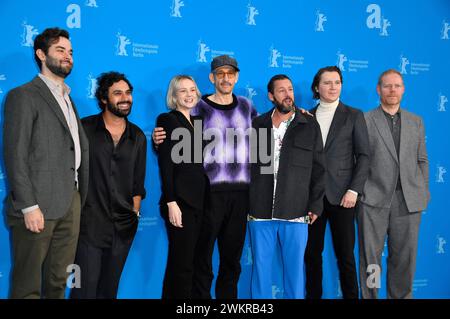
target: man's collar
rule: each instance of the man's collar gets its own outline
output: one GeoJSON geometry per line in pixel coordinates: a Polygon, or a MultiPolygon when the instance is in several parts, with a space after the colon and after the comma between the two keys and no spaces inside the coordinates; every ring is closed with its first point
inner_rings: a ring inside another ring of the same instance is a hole
{"type": "Polygon", "coordinates": [[[57,82],[41,73],[37,74],[52,91],[54,91],[55,90],[61,92],[61,88],[63,91],[63,93],[67,93],[69,95],[71,91],[71,89],[64,81],[62,87],[61,84],[57,83],[57,82]]]}
{"type": "Polygon", "coordinates": [[[386,115],[393,116],[402,114],[401,113],[401,105],[395,114],[393,114],[393,115],[388,112],[380,105],[380,107],[383,113],[386,115]]]}
{"type": "MultiPolygon", "coordinates": [[[[97,123],[96,124],[96,131],[102,131],[107,130],[105,124],[103,116],[103,112],[100,112],[100,113],[96,115],[96,119],[97,123]]],[[[125,132],[124,130],[125,137],[130,137],[128,138],[134,139],[135,137],[134,131],[132,130],[131,129],[130,124],[127,118],[128,117],[125,117],[126,125],[125,132]]]]}

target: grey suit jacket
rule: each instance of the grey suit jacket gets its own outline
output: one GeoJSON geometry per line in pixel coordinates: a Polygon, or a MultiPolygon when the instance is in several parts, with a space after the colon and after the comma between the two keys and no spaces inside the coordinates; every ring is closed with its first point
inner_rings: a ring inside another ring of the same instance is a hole
{"type": "MultiPolygon", "coordinates": [[[[56,100],[47,86],[39,77],[35,77],[32,81],[10,91],[6,98],[4,120],[4,155],[5,165],[9,186],[7,201],[7,214],[11,216],[23,217],[22,209],[38,204],[43,214],[45,219],[58,219],[68,212],[73,196],[74,186],[74,170],[75,164],[74,143],[64,116],[56,100]]],[[[81,149],[81,165],[78,171],[79,189],[83,205],[86,198],[88,183],[88,142],[74,104],[72,103],[77,117],[81,149]]]]}
{"type": "MultiPolygon", "coordinates": [[[[327,174],[326,172],[325,194],[329,202],[334,205],[339,205],[345,193],[350,189],[361,194],[368,175],[369,167],[369,155],[368,134],[363,112],[339,102],[330,127],[324,149],[327,174]]],[[[315,115],[318,107],[316,107],[310,111],[315,115]]]]}
{"type": "Polygon", "coordinates": [[[365,114],[369,136],[371,165],[361,201],[366,204],[374,207],[389,208],[395,191],[397,179],[399,173],[403,192],[409,212],[416,212],[425,210],[430,198],[428,186],[429,182],[428,160],[424,138],[425,134],[423,122],[420,117],[402,109],[400,113],[401,119],[400,144],[399,158],[398,159],[392,135],[381,106],[365,114]]]}

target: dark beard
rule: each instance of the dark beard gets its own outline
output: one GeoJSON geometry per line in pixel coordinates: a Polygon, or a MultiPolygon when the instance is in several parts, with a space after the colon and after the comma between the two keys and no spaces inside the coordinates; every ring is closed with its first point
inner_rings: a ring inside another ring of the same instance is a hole
{"type": "Polygon", "coordinates": [[[129,109],[125,111],[123,111],[118,108],[114,106],[108,101],[108,102],[106,105],[107,109],[113,114],[118,117],[123,118],[127,117],[131,112],[131,103],[129,109]]]}
{"type": "Polygon", "coordinates": [[[292,111],[293,111],[295,107],[295,103],[293,101],[292,106],[286,106],[286,107],[281,103],[277,102],[279,101],[274,100],[273,103],[278,111],[283,114],[287,114],[292,111]]]}
{"type": "Polygon", "coordinates": [[[66,67],[62,67],[60,63],[59,66],[57,60],[54,59],[48,56],[47,55],[46,65],[49,70],[54,74],[60,77],[65,78],[71,73],[72,67],[73,66],[66,67]]]}

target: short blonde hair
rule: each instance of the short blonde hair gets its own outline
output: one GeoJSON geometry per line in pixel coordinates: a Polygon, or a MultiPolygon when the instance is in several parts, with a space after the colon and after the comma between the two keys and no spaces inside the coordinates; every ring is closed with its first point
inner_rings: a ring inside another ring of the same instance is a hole
{"type": "Polygon", "coordinates": [[[176,75],[170,81],[166,97],[166,102],[169,109],[174,110],[176,109],[177,105],[177,100],[176,95],[178,88],[179,90],[179,85],[180,81],[186,79],[191,80],[194,84],[196,89],[197,97],[198,101],[201,97],[201,94],[195,81],[192,76],[186,75],[176,75]]]}

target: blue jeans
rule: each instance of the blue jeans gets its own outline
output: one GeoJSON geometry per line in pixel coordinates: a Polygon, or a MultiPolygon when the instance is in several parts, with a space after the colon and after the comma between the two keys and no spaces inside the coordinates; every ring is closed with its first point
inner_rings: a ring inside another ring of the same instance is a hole
{"type": "Polygon", "coordinates": [[[249,228],[253,259],[253,266],[251,284],[251,293],[253,299],[272,299],[272,272],[273,258],[275,254],[278,241],[280,245],[283,269],[284,299],[304,299],[305,280],[304,279],[304,254],[306,247],[308,235],[308,224],[293,222],[272,220],[270,221],[249,221],[249,228]]]}

